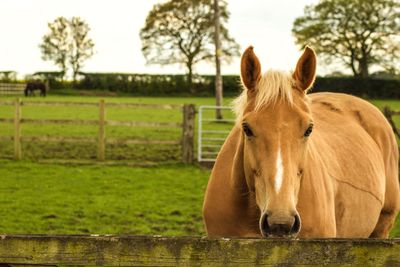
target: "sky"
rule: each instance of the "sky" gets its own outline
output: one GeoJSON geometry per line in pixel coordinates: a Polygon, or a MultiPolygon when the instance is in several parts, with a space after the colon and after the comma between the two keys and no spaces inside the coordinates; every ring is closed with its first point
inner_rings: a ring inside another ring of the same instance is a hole
{"type": "MultiPolygon", "coordinates": [[[[165,2],[164,0],[16,0],[0,0],[0,71],[11,70],[17,71],[20,77],[38,71],[57,71],[58,69],[51,61],[42,61],[39,46],[43,35],[48,32],[47,23],[52,21],[59,16],[71,17],[79,16],[85,20],[91,28],[90,35],[95,44],[95,55],[84,64],[83,71],[90,72],[160,73],[185,73],[185,67],[174,65],[161,66],[155,65],[147,65],[141,51],[140,30],[144,25],[146,16],[155,4],[165,2]]],[[[291,31],[294,19],[302,15],[305,5],[314,4],[319,0],[228,0],[228,8],[231,14],[227,27],[231,34],[240,45],[242,51],[250,45],[254,46],[255,51],[261,62],[264,71],[270,68],[286,70],[294,69],[296,63],[301,53],[292,35],[291,31]]],[[[231,63],[223,65],[222,70],[223,74],[239,74],[239,57],[231,63]]],[[[195,72],[202,74],[211,74],[215,72],[213,65],[208,63],[203,63],[195,66],[195,72]]],[[[319,68],[318,74],[324,74],[324,68],[319,68]]]]}

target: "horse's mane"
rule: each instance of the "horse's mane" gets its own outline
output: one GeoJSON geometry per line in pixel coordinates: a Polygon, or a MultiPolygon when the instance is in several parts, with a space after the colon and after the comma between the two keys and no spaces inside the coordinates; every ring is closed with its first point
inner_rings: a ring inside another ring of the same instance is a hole
{"type": "MultiPolygon", "coordinates": [[[[254,111],[258,110],[264,105],[270,103],[274,103],[278,98],[282,98],[286,100],[290,103],[294,102],[293,101],[292,96],[293,79],[291,73],[282,71],[272,70],[268,70],[261,78],[256,87],[256,93],[257,91],[255,102],[254,111]]],[[[236,98],[233,102],[233,109],[236,115],[237,123],[241,121],[247,102],[247,93],[248,89],[243,86],[244,88],[240,96],[236,98]]]]}

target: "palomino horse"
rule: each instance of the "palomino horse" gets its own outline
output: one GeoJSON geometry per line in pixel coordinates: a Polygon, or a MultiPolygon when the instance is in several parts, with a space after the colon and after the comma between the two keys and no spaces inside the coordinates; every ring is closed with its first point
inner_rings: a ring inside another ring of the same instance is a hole
{"type": "Polygon", "coordinates": [[[208,185],[204,201],[203,214],[208,236],[267,237],[271,236],[326,237],[387,237],[400,207],[400,199],[398,175],[398,147],[391,127],[378,109],[364,100],[346,94],[324,93],[306,94],[315,80],[316,56],[312,49],[307,47],[298,62],[293,74],[271,70],[262,75],[260,62],[250,46],[244,53],[241,60],[241,78],[245,89],[235,102],[237,122],[225,142],[216,160],[208,185]]]}

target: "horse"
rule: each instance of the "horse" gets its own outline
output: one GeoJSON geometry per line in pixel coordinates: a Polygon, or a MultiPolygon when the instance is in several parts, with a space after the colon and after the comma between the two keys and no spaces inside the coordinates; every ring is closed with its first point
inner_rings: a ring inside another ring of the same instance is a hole
{"type": "Polygon", "coordinates": [[[203,206],[203,218],[208,236],[218,237],[299,238],[387,238],[400,207],[398,168],[399,153],[395,137],[389,124],[378,108],[359,98],[345,94],[327,92],[307,94],[314,83],[317,61],[315,52],[309,47],[305,48],[293,72],[270,70],[262,75],[260,62],[251,46],[243,54],[241,60],[241,80],[244,88],[241,94],[234,102],[234,110],[236,114],[236,123],[221,148],[212,170],[205,194],[203,206]]]}
{"type": "Polygon", "coordinates": [[[27,83],[24,92],[25,96],[33,96],[35,90],[39,90],[40,92],[40,96],[46,97],[47,88],[46,84],[42,82],[38,81],[31,81],[27,83]]]}

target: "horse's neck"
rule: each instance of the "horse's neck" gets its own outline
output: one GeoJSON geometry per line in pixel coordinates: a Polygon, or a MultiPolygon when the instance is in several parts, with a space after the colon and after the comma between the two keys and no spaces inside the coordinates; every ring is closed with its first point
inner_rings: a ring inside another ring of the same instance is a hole
{"type": "Polygon", "coordinates": [[[310,139],[310,143],[306,153],[305,158],[303,172],[298,199],[300,203],[304,201],[311,202],[306,205],[311,205],[315,207],[315,211],[319,209],[317,208],[327,202],[324,199],[329,197],[330,193],[332,193],[332,181],[328,173],[329,164],[334,164],[334,157],[326,157],[326,153],[329,153],[329,151],[324,150],[319,143],[317,144],[310,139]],[[324,153],[323,155],[320,153],[324,153]]]}

